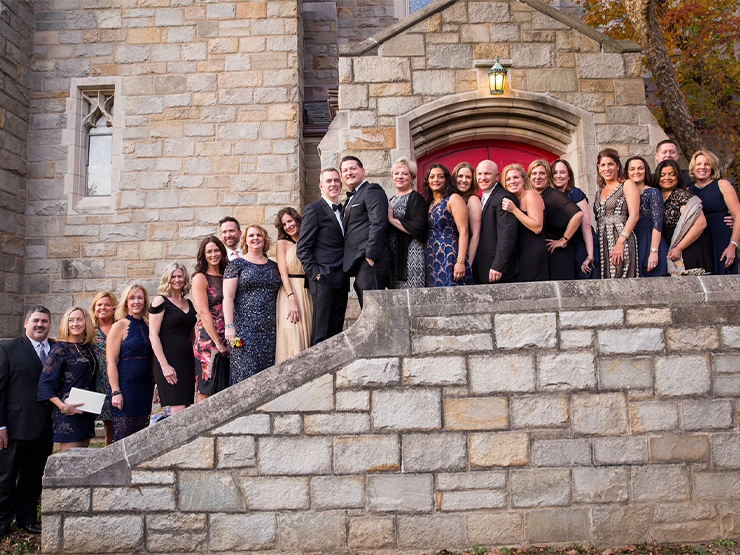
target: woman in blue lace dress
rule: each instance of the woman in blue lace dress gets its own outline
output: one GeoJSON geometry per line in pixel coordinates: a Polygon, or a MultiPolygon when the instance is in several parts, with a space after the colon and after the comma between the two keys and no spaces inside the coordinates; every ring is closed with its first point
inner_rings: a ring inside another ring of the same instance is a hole
{"type": "Polygon", "coordinates": [[[664,207],[662,195],[658,189],[654,188],[649,166],[644,158],[638,157],[629,158],[625,165],[628,177],[637,185],[641,195],[640,218],[634,230],[637,239],[638,249],[638,277],[659,277],[667,275],[667,246],[662,237],[662,232],[664,216],[664,207]]]}
{"type": "Polygon", "coordinates": [[[89,313],[95,327],[95,335],[93,340],[92,349],[98,363],[98,371],[96,375],[96,392],[106,395],[100,417],[104,425],[106,446],[111,443],[113,438],[110,391],[110,386],[108,378],[106,360],[106,348],[107,338],[115,321],[114,312],[118,302],[114,293],[108,291],[98,292],[93,299],[89,313]]]}
{"type": "Polygon", "coordinates": [[[428,214],[428,235],[426,245],[426,285],[433,287],[475,284],[467,258],[468,240],[468,212],[466,203],[459,194],[453,192],[453,182],[449,170],[441,164],[433,164],[428,170],[424,180],[423,195],[429,205],[428,214]]]}
{"type": "Polygon", "coordinates": [[[98,366],[91,347],[94,335],[94,327],[87,311],[76,306],[66,311],[61,321],[59,332],[59,339],[52,347],[45,363],[38,384],[37,401],[49,401],[53,404],[52,415],[54,442],[58,442],[62,451],[72,448],[89,446],[90,439],[95,435],[95,414],[81,411],[78,404],[66,402],[72,388],[95,391],[95,376],[98,366]]]}
{"type": "Polygon", "coordinates": [[[152,352],[147,321],[149,304],[148,293],[141,285],[133,284],[126,289],[116,311],[117,320],[110,332],[107,351],[107,364],[112,393],[113,441],[118,441],[148,426],[152,406],[154,381],[151,364],[152,352]]]}
{"type": "Polygon", "coordinates": [[[271,243],[267,231],[259,225],[250,225],[242,237],[241,246],[244,257],[229,262],[224,273],[223,288],[223,307],[225,326],[225,337],[231,346],[230,355],[230,383],[234,385],[273,365],[275,360],[276,344],[276,304],[278,291],[282,283],[277,263],[266,257],[271,243]],[[241,339],[241,346],[234,345],[236,338],[241,339]]]}
{"type": "Polygon", "coordinates": [[[701,199],[707,224],[704,234],[708,242],[713,264],[714,275],[738,274],[737,246],[740,239],[740,203],[737,192],[729,181],[720,178],[719,161],[711,151],[699,150],[693,156],[690,163],[690,172],[695,182],[690,188],[691,192],[701,199]],[[725,223],[724,218],[729,215],[733,216],[733,223],[732,228],[725,223]]]}

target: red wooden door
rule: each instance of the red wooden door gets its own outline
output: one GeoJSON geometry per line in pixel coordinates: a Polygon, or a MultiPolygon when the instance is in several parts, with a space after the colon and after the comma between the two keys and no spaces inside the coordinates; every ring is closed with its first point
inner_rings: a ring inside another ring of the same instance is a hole
{"type": "Polygon", "coordinates": [[[429,166],[435,163],[443,164],[452,172],[457,164],[464,161],[476,166],[481,160],[489,159],[497,163],[500,172],[507,165],[511,163],[519,163],[526,169],[533,160],[541,158],[551,162],[559,157],[552,153],[536,147],[518,142],[504,141],[479,140],[451,145],[418,159],[418,183],[420,191],[423,185],[423,180],[429,166]]]}

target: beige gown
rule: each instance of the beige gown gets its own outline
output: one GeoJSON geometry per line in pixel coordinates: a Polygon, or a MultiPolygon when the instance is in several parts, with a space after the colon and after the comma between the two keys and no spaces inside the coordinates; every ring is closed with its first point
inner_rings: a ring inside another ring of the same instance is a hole
{"type": "MultiPolygon", "coordinates": [[[[312,298],[303,278],[291,277],[290,282],[301,313],[300,321],[295,325],[288,320],[289,300],[284,287],[280,288],[277,298],[277,329],[275,362],[276,364],[310,347],[311,343],[313,309],[312,298]]],[[[304,271],[301,262],[297,259],[295,244],[286,253],[287,268],[290,275],[303,275],[304,271]]]]}

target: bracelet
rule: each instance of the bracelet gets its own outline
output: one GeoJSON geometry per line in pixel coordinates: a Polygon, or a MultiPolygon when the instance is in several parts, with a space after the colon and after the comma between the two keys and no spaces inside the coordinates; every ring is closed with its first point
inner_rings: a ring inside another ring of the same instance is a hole
{"type": "Polygon", "coordinates": [[[659,251],[659,249],[657,248],[651,248],[650,251],[652,253],[658,253],[659,251]]]}
{"type": "Polygon", "coordinates": [[[61,412],[66,415],[68,410],[66,403],[63,403],[63,409],[60,409],[60,413],[61,412]]]}
{"type": "Polygon", "coordinates": [[[563,240],[565,240],[566,244],[569,242],[569,238],[564,235],[560,238],[563,240]]]}
{"type": "Polygon", "coordinates": [[[235,326],[235,324],[226,324],[225,327],[225,329],[234,328],[235,326]]]}
{"type": "Polygon", "coordinates": [[[626,238],[624,239],[629,239],[630,235],[631,234],[627,232],[624,230],[623,229],[621,233],[620,231],[620,236],[626,238]]]}
{"type": "Polygon", "coordinates": [[[457,260],[455,264],[464,264],[464,261],[458,260],[457,260]]]}
{"type": "Polygon", "coordinates": [[[735,246],[737,248],[738,246],[738,242],[736,241],[731,240],[730,243],[731,244],[735,246]]]}
{"type": "Polygon", "coordinates": [[[292,292],[288,294],[287,297],[291,297],[290,296],[294,295],[294,292],[292,292]]]}
{"type": "Polygon", "coordinates": [[[111,396],[122,395],[122,392],[119,390],[114,390],[116,391],[112,391],[111,396]]]}

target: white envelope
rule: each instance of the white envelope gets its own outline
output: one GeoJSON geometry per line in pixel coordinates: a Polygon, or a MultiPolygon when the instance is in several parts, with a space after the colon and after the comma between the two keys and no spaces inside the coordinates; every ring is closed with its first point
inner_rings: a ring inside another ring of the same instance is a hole
{"type": "Polygon", "coordinates": [[[84,403],[76,408],[78,410],[99,415],[101,412],[106,395],[101,393],[81,389],[73,387],[70,392],[70,394],[66,400],[66,404],[84,403]]]}

